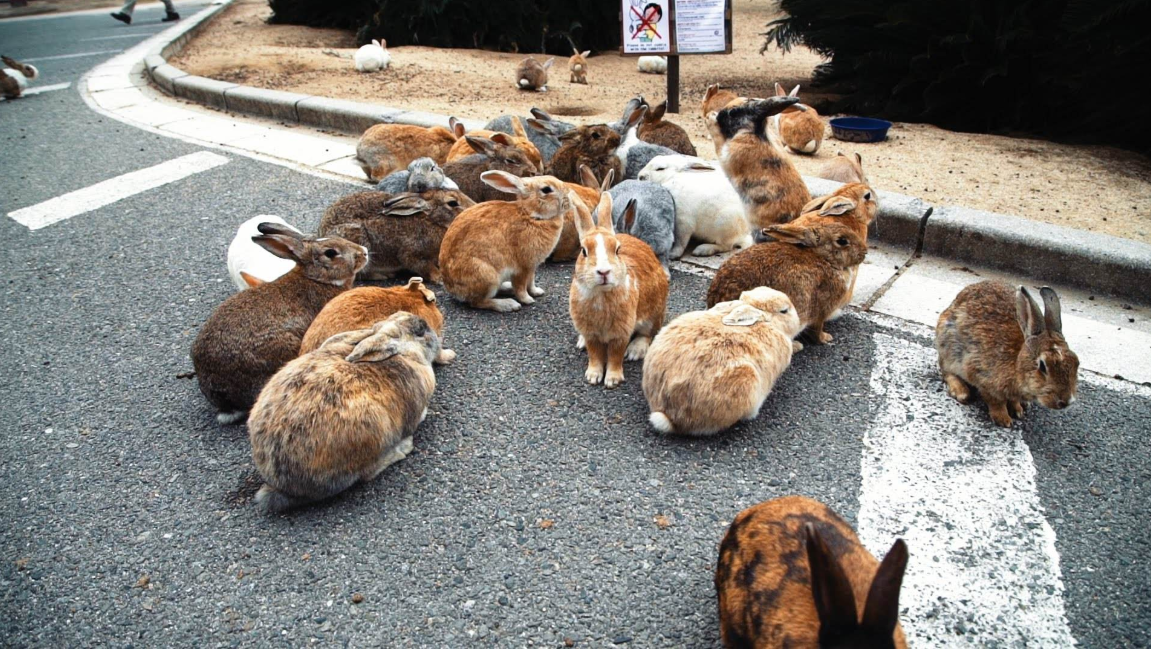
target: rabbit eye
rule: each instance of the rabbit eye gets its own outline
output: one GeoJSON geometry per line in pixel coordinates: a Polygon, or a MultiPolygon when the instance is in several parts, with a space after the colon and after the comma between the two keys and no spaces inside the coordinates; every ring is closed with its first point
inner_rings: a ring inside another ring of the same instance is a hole
{"type": "Polygon", "coordinates": [[[616,252],[617,256],[621,249],[621,245],[617,243],[617,245],[615,249],[615,254],[616,252]]]}
{"type": "Polygon", "coordinates": [[[782,314],[786,314],[788,313],[790,309],[787,307],[784,308],[780,310],[781,315],[782,314]]]}
{"type": "Polygon", "coordinates": [[[339,254],[337,250],[329,248],[323,252],[325,256],[330,259],[334,259],[339,254]]]}
{"type": "Polygon", "coordinates": [[[864,200],[871,200],[872,196],[871,192],[869,191],[870,192],[866,192],[864,196],[864,200]]]}
{"type": "Polygon", "coordinates": [[[581,256],[585,257],[587,256],[587,252],[586,248],[582,248],[581,246],[581,250],[580,252],[581,256]]]}
{"type": "Polygon", "coordinates": [[[1046,375],[1048,371],[1046,363],[1043,359],[1038,359],[1037,365],[1038,371],[1046,375]]]}
{"type": "Polygon", "coordinates": [[[545,195],[553,193],[554,189],[550,186],[545,186],[541,189],[541,193],[545,194],[545,195]]]}
{"type": "Polygon", "coordinates": [[[843,247],[847,245],[848,245],[848,240],[844,237],[840,237],[836,242],[838,246],[843,247]]]}
{"type": "Polygon", "coordinates": [[[591,139],[600,139],[601,137],[602,136],[598,133],[592,133],[591,137],[593,138],[591,139]]]}
{"type": "Polygon", "coordinates": [[[451,200],[446,204],[450,207],[457,207],[459,206],[459,202],[455,200],[451,200]]]}

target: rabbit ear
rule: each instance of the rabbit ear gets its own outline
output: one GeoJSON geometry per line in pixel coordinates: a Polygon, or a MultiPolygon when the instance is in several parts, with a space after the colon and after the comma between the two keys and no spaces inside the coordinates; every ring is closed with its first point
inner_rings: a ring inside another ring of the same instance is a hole
{"type": "Polygon", "coordinates": [[[579,168],[581,183],[583,186],[594,189],[600,189],[600,182],[593,171],[585,164],[580,164],[579,168]]]}
{"type": "Polygon", "coordinates": [[[434,292],[427,288],[423,283],[423,279],[420,277],[411,277],[405,288],[407,291],[417,291],[421,293],[426,302],[435,302],[436,298],[434,292]]]}
{"type": "Polygon", "coordinates": [[[827,202],[819,212],[820,216],[839,216],[854,210],[856,206],[854,201],[840,197],[827,202]]]}
{"type": "Polygon", "coordinates": [[[485,137],[469,136],[465,136],[465,140],[475,152],[489,156],[493,156],[496,152],[495,143],[490,139],[485,137]]]}
{"type": "Polygon", "coordinates": [[[694,162],[684,169],[687,171],[692,171],[705,172],[716,171],[716,167],[705,162],[694,162]]]}
{"type": "Polygon", "coordinates": [[[591,52],[591,50],[587,50],[580,53],[580,57],[586,58],[590,56],[591,52]]]}
{"type": "Polygon", "coordinates": [[[423,213],[428,211],[430,207],[426,200],[415,194],[403,194],[390,199],[384,203],[380,214],[387,216],[408,216],[423,213]]]}
{"type": "Polygon", "coordinates": [[[544,110],[539,108],[532,107],[529,112],[537,119],[546,122],[550,122],[554,121],[550,114],[544,110]]]}
{"type": "Polygon", "coordinates": [[[244,271],[240,271],[240,276],[249,287],[249,288],[253,288],[267,282],[258,278],[244,271]]]}
{"type": "Polygon", "coordinates": [[[379,47],[380,45],[380,44],[379,40],[375,39],[373,39],[372,42],[373,45],[379,47]]]}
{"type": "Polygon", "coordinates": [[[857,152],[857,153],[854,154],[856,161],[859,165],[862,165],[862,158],[861,154],[857,152]]]}
{"type": "Polygon", "coordinates": [[[584,203],[573,192],[569,192],[569,200],[576,213],[575,222],[579,239],[582,239],[596,227],[590,211],[584,203]]]}
{"type": "Polygon", "coordinates": [[[805,214],[809,212],[815,211],[822,207],[824,203],[828,201],[829,197],[827,196],[823,196],[821,197],[815,198],[810,201],[801,208],[800,214],[805,214]]]}
{"type": "Polygon", "coordinates": [[[260,233],[270,235],[276,234],[296,238],[301,238],[302,234],[298,231],[282,224],[269,221],[271,222],[262,222],[257,225],[257,228],[260,233]]]}
{"type": "Polygon", "coordinates": [[[386,50],[387,44],[386,39],[379,39],[379,44],[381,48],[385,48],[386,50]]]}
{"type": "Polygon", "coordinates": [[[300,262],[306,249],[306,244],[297,236],[288,236],[279,234],[253,236],[251,240],[278,257],[300,262]]]}
{"type": "Polygon", "coordinates": [[[798,93],[801,86],[797,84],[788,94],[788,96],[794,97],[798,97],[798,93]]]}
{"type": "Polygon", "coordinates": [[[365,362],[380,362],[398,354],[400,350],[399,342],[388,333],[381,332],[375,333],[360,341],[345,358],[348,363],[365,362]]]}
{"type": "Polygon", "coordinates": [[[633,229],[635,222],[637,210],[637,200],[633,198],[628,201],[625,207],[623,214],[623,232],[630,233],[633,229]]]}
{"type": "Polygon", "coordinates": [[[723,324],[730,326],[750,326],[762,321],[766,321],[766,315],[760,310],[750,305],[745,304],[741,304],[734,308],[731,312],[724,316],[722,320],[723,324]]]}
{"type": "Polygon", "coordinates": [[[714,96],[716,95],[719,89],[718,84],[713,84],[708,86],[705,92],[704,101],[705,103],[714,96]]]}
{"type": "Polygon", "coordinates": [[[897,539],[881,563],[872,581],[865,604],[861,626],[877,637],[891,638],[898,622],[899,606],[899,594],[908,559],[908,549],[903,539],[897,539]]]}
{"type": "Polygon", "coordinates": [[[811,589],[820,623],[819,637],[821,646],[836,638],[843,637],[859,627],[853,590],[842,567],[832,554],[825,542],[812,524],[808,522],[805,526],[806,536],[806,546],[811,575],[811,589]]]}
{"type": "Polygon", "coordinates": [[[667,108],[667,101],[665,100],[656,106],[649,115],[645,116],[645,121],[650,122],[657,122],[663,119],[667,108]]]}
{"type": "Polygon", "coordinates": [[[626,116],[625,121],[625,130],[634,126],[642,120],[648,111],[648,106],[642,104],[642,103],[633,108],[626,116]]]}
{"type": "Polygon", "coordinates": [[[556,136],[556,130],[554,126],[551,122],[540,120],[533,118],[529,118],[527,121],[527,125],[534,130],[547,135],[556,136]]]}
{"type": "Polygon", "coordinates": [[[601,192],[606,192],[612,185],[614,181],[616,172],[614,168],[609,170],[603,181],[600,185],[599,188],[601,192]]]}
{"type": "Polygon", "coordinates": [[[490,170],[482,173],[480,178],[483,182],[496,190],[517,195],[522,197],[527,194],[527,190],[521,178],[507,172],[490,170]]]}
{"type": "Polygon", "coordinates": [[[554,63],[554,57],[550,58],[544,63],[542,67],[546,70],[550,68],[554,63]]]}
{"type": "Polygon", "coordinates": [[[1016,297],[1016,308],[1017,320],[1025,336],[1034,336],[1042,333],[1044,324],[1043,315],[1034,299],[1025,287],[1019,286],[1016,297]]]}
{"type": "Polygon", "coordinates": [[[615,234],[612,213],[612,198],[610,194],[605,192],[601,194],[599,201],[596,207],[595,221],[598,227],[608,229],[613,235],[615,234]]]}
{"type": "Polygon", "coordinates": [[[1041,296],[1043,300],[1045,313],[1044,316],[1045,329],[1050,332],[1062,334],[1061,313],[1061,307],[1059,298],[1055,291],[1049,287],[1044,286],[1040,290],[1041,296]]]}
{"type": "Polygon", "coordinates": [[[782,86],[777,82],[774,85],[774,87],[776,96],[785,96],[786,93],[782,86]]]}
{"type": "Polygon", "coordinates": [[[515,146],[509,134],[498,132],[493,134],[489,137],[492,141],[502,145],[509,146],[515,146]]]}
{"type": "Polygon", "coordinates": [[[522,120],[518,117],[514,117],[511,121],[514,134],[518,137],[523,138],[527,138],[526,132],[524,128],[522,120]]]}
{"type": "Polygon", "coordinates": [[[815,231],[806,227],[793,224],[772,225],[762,229],[761,234],[770,239],[802,247],[815,247],[819,242],[819,237],[815,231]]]}
{"type": "Polygon", "coordinates": [[[451,116],[449,119],[449,127],[450,129],[457,139],[464,137],[466,130],[463,124],[455,117],[451,116]]]}

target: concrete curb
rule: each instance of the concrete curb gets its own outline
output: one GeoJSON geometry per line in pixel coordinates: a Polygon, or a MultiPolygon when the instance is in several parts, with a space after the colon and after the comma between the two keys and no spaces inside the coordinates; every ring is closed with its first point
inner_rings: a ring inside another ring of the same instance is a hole
{"type": "MultiPolygon", "coordinates": [[[[872,235],[880,241],[912,250],[917,243],[921,218],[928,207],[936,207],[925,229],[923,252],[969,264],[982,265],[1035,278],[1039,283],[1065,284],[1151,304],[1151,245],[1033,221],[1018,217],[953,206],[933,206],[918,198],[880,190],[880,210],[872,235]]],[[[190,75],[166,62],[234,0],[222,0],[217,7],[189,22],[168,42],[151,48],[143,64],[154,84],[165,92],[230,112],[245,113],[358,135],[374,124],[392,123],[448,127],[448,116],[372,104],[249,87],[190,75]]],[[[816,178],[805,178],[813,197],[833,192],[840,184],[816,178]]],[[[470,130],[484,125],[474,120],[460,120],[470,130]]]]}

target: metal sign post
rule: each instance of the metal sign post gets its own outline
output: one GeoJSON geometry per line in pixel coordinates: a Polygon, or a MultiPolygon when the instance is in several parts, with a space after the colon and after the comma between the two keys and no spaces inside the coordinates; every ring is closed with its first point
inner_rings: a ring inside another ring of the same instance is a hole
{"type": "Polygon", "coordinates": [[[732,50],[732,19],[731,0],[622,0],[621,18],[622,36],[621,55],[626,56],[667,55],[667,95],[669,112],[678,113],[680,104],[679,55],[702,54],[730,54],[732,50]]]}

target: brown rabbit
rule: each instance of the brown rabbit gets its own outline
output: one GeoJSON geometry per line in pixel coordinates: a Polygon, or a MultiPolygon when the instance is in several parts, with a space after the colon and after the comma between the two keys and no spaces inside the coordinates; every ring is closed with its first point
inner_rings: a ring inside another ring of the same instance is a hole
{"type": "Polygon", "coordinates": [[[1063,409],[1075,402],[1077,390],[1078,358],[1070,349],[1062,333],[1060,301],[1055,291],[1047,286],[1040,289],[1046,311],[1041,310],[1025,287],[1014,288],[1001,282],[983,281],[964,288],[941,315],[936,328],[936,346],[939,356],[939,364],[949,395],[965,405],[973,400],[973,387],[984,400],[995,423],[1006,428],[1012,425],[1012,416],[1021,417],[1027,403],[1036,401],[1048,408],[1063,409]]]}
{"type": "Polygon", "coordinates": [[[534,283],[536,268],[544,262],[555,247],[563,227],[563,214],[572,208],[573,201],[561,181],[551,176],[522,179],[502,171],[490,171],[483,174],[483,180],[502,191],[517,196],[516,201],[491,201],[471,207],[454,220],[443,240],[440,252],[440,268],[444,277],[444,286],[451,295],[476,308],[506,312],[519,310],[522,304],[531,304],[545,292],[534,283]],[[514,298],[493,299],[506,279],[511,279],[514,298]]]}
{"type": "Polygon", "coordinates": [[[295,261],[298,266],[279,278],[233,295],[218,306],[202,327],[193,344],[191,356],[201,392],[220,412],[219,423],[235,423],[250,409],[267,380],[286,363],[297,356],[302,338],[311,322],[329,300],[350,288],[356,273],[366,265],[367,251],[361,246],[339,238],[314,239],[277,224],[263,223],[258,226],[261,234],[252,240],[277,256],[295,261]]]}
{"type": "Polygon", "coordinates": [[[4,55],[0,60],[3,64],[0,68],[0,95],[9,99],[20,98],[27,87],[29,81],[36,80],[39,76],[38,70],[35,66],[17,61],[4,55]]]}
{"type": "MultiPolygon", "coordinates": [[[[581,201],[586,208],[593,210],[598,204],[601,194],[609,188],[614,180],[615,174],[614,170],[610,171],[601,184],[587,165],[580,165],[581,184],[565,182],[565,186],[577,200],[581,201]]],[[[569,210],[564,217],[564,225],[559,242],[549,258],[552,262],[564,262],[576,260],[581,247],[576,221],[576,214],[574,210],[569,210]]]]}
{"type": "Polygon", "coordinates": [[[369,328],[338,334],[326,340],[321,347],[290,362],[272,377],[260,394],[248,422],[253,461],[265,483],[255,495],[256,504],[266,512],[278,512],[331,497],[362,481],[371,480],[412,451],[414,432],[425,417],[436,382],[431,364],[440,352],[440,338],[421,317],[401,311],[369,328]]]}
{"type": "Polygon", "coordinates": [[[819,223],[841,222],[850,225],[865,243],[867,243],[869,225],[877,216],[878,204],[875,193],[868,185],[857,183],[843,185],[829,195],[814,199],[802,208],[800,217],[792,223],[807,225],[819,223]]]}
{"type": "Polygon", "coordinates": [[[590,50],[582,52],[577,51],[573,49],[573,54],[569,60],[569,66],[571,74],[570,83],[577,83],[586,85],[588,83],[587,78],[588,67],[587,58],[591,54],[590,50]]]}
{"type": "Polygon", "coordinates": [[[470,135],[474,137],[485,137],[503,145],[513,146],[523,152],[532,162],[537,173],[543,170],[543,163],[539,149],[532,142],[529,138],[520,119],[516,117],[511,119],[514,136],[499,131],[483,130],[476,130],[466,133],[463,124],[451,117],[451,123],[453,131],[458,138],[449,152],[446,161],[448,163],[460,160],[476,153],[472,146],[466,141],[465,136],[470,135]]]}
{"type": "Polygon", "coordinates": [[[528,57],[517,66],[516,75],[516,86],[522,90],[532,90],[543,92],[547,92],[548,71],[554,63],[554,57],[541,64],[532,57],[528,57]]]}
{"type": "MultiPolygon", "coordinates": [[[[817,112],[813,107],[800,103],[796,103],[783,111],[775,117],[777,128],[782,141],[792,152],[806,154],[813,154],[817,152],[824,136],[825,127],[817,112]]],[[[781,85],[776,82],[775,87],[777,97],[793,97],[798,100],[799,85],[795,86],[790,93],[786,93],[781,85]]]]}
{"type": "Polygon", "coordinates": [[[666,147],[678,153],[691,156],[696,156],[697,152],[686,131],[681,127],[671,122],[664,121],[667,105],[666,100],[644,115],[642,123],[638,126],[637,135],[639,139],[649,143],[666,147]]]}
{"type": "Polygon", "coordinates": [[[507,197],[481,179],[482,174],[488,171],[502,171],[518,177],[529,177],[537,175],[536,165],[525,153],[514,146],[502,144],[487,138],[468,136],[464,138],[475,153],[457,161],[445,164],[443,168],[446,176],[454,181],[465,194],[477,203],[495,200],[503,200],[507,197]]]}
{"type": "Polygon", "coordinates": [[[413,160],[423,157],[431,158],[442,166],[457,136],[450,130],[439,126],[429,128],[403,124],[377,124],[365,131],[357,145],[355,161],[363,170],[371,181],[378,182],[393,171],[406,169],[413,160]]]}
{"type": "Polygon", "coordinates": [[[788,222],[799,216],[803,207],[812,199],[805,183],[791,162],[783,156],[769,140],[766,131],[766,118],[798,102],[797,98],[784,96],[752,101],[723,109],[716,118],[725,143],[720,154],[721,165],[746,207],[748,220],[752,228],[762,228],[774,224],[788,222]]]}
{"type": "MultiPolygon", "coordinates": [[[[398,312],[405,311],[422,317],[434,331],[442,337],[443,327],[443,317],[436,304],[435,294],[423,284],[420,277],[412,277],[407,285],[386,288],[371,286],[357,287],[339,295],[328,303],[315,318],[304,336],[300,349],[300,355],[316,350],[331,336],[348,331],[368,328],[398,312]]],[[[455,352],[442,348],[435,360],[438,364],[450,363],[455,357],[455,352]]]]}
{"type": "Polygon", "coordinates": [[[799,496],[787,496],[758,504],[736,515],[720,546],[715,576],[722,642],[726,648],[863,647],[906,649],[907,643],[899,621],[899,596],[908,558],[907,546],[901,538],[896,540],[880,564],[863,546],[854,530],[841,517],[821,502],[799,496]]]}
{"type": "Polygon", "coordinates": [[[719,154],[724,141],[717,123],[718,112],[729,106],[746,102],[747,98],[740,97],[733,92],[726,90],[721,90],[717,84],[713,84],[707,87],[701,106],[701,113],[709,136],[713,141],[717,155],[719,154]]]}
{"type": "Polygon", "coordinates": [[[369,264],[360,275],[363,280],[378,280],[393,277],[397,272],[406,271],[419,275],[434,283],[443,283],[438,266],[439,247],[447,228],[456,216],[476,203],[459,190],[435,189],[420,194],[404,193],[393,196],[377,191],[358,192],[339,199],[324,212],[318,232],[319,236],[336,236],[346,238],[367,247],[369,251],[369,264]]]}
{"type": "Polygon", "coordinates": [[[587,165],[598,178],[606,178],[610,172],[614,171],[614,177],[622,179],[624,170],[616,151],[621,141],[620,135],[608,126],[602,125],[581,126],[560,136],[561,146],[552,159],[546,173],[562,180],[575,183],[581,182],[580,165],[587,165]]]}
{"type": "Polygon", "coordinates": [[[870,185],[862,168],[862,157],[858,152],[850,156],[838,151],[836,156],[822,167],[816,177],[843,183],[860,183],[870,185]]]}
{"type": "MultiPolygon", "coordinates": [[[[653,336],[659,332],[665,315],[668,292],[668,279],[656,255],[645,242],[626,234],[616,234],[613,222],[611,194],[603,192],[595,211],[596,218],[593,223],[591,212],[580,202],[575,203],[581,246],[569,294],[569,309],[574,326],[585,342],[589,360],[585,378],[591,384],[603,383],[608,388],[616,387],[624,380],[623,361],[643,359],[653,336]]],[[[631,229],[632,223],[625,221],[625,229],[631,229]]]]}
{"type": "Polygon", "coordinates": [[[802,324],[817,344],[829,343],[834,338],[823,330],[824,322],[843,305],[843,296],[848,293],[852,276],[852,268],[862,263],[866,254],[866,246],[848,224],[828,223],[811,227],[795,224],[769,226],[761,233],[777,241],[755,245],[731,257],[717,272],[708,290],[707,303],[709,308],[719,303],[738,299],[743,292],[761,286],[771,287],[787,294],[794,304],[802,324]]]}

